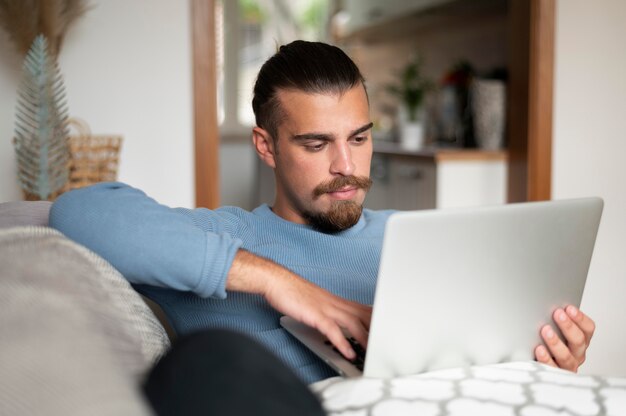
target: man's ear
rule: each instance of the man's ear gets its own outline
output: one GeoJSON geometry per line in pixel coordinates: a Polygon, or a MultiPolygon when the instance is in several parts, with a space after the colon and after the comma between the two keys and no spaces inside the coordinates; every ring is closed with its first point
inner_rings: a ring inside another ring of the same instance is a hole
{"type": "Polygon", "coordinates": [[[276,167],[275,158],[275,144],[272,138],[267,131],[259,127],[254,127],[252,131],[252,139],[257,153],[260,159],[264,161],[268,166],[274,169],[276,167]]]}

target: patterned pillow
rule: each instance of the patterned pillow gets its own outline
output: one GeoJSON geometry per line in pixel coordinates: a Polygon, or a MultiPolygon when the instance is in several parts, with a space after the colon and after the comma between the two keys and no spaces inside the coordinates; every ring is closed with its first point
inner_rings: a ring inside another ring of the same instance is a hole
{"type": "Polygon", "coordinates": [[[329,415],[342,416],[416,415],[425,416],[461,415],[554,416],[577,415],[626,415],[626,379],[579,375],[533,362],[512,363],[445,370],[392,379],[344,379],[337,377],[316,383],[310,386],[320,397],[329,415]]]}
{"type": "MultiPolygon", "coordinates": [[[[86,248],[68,239],[57,231],[46,227],[18,227],[0,230],[0,250],[6,258],[0,262],[4,265],[21,261],[31,269],[40,268],[42,273],[67,270],[73,286],[64,290],[71,290],[76,292],[73,300],[92,316],[95,322],[106,335],[111,347],[115,352],[123,367],[136,377],[140,377],[169,347],[169,340],[165,331],[152,312],[123,276],[106,261],[86,248]],[[14,252],[16,247],[21,248],[13,258],[8,255],[10,247],[14,252]]],[[[42,295],[60,290],[54,284],[67,284],[67,279],[61,283],[58,279],[50,279],[46,283],[41,278],[38,284],[42,295]]]]}

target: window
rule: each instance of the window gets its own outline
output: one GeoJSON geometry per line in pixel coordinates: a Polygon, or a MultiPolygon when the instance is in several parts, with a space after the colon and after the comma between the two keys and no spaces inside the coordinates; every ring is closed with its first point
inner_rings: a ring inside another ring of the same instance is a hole
{"type": "Polygon", "coordinates": [[[325,41],[328,27],[328,0],[223,0],[217,2],[217,14],[218,96],[218,118],[222,132],[228,135],[248,133],[251,127],[255,123],[251,105],[253,86],[260,67],[276,50],[278,46],[297,39],[325,41]]]}

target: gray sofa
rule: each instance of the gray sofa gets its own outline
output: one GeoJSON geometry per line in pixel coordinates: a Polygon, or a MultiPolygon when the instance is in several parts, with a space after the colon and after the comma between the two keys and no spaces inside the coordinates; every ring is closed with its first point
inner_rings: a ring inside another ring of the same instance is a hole
{"type": "Polygon", "coordinates": [[[151,414],[139,391],[142,379],[148,369],[169,348],[170,342],[165,329],[153,312],[120,274],[102,258],[46,226],[50,202],[12,202],[0,204],[0,329],[0,415],[100,415],[151,414]]]}

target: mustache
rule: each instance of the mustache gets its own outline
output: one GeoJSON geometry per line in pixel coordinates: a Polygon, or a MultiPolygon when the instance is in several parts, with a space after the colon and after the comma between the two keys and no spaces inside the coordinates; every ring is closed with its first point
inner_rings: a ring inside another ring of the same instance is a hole
{"type": "Polygon", "coordinates": [[[354,176],[340,176],[326,182],[324,182],[317,186],[313,191],[314,198],[317,198],[326,193],[338,191],[346,187],[353,187],[367,191],[369,190],[372,184],[372,180],[370,178],[362,176],[354,176]]]}

